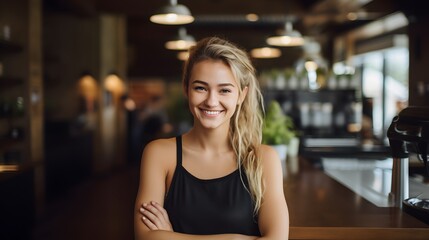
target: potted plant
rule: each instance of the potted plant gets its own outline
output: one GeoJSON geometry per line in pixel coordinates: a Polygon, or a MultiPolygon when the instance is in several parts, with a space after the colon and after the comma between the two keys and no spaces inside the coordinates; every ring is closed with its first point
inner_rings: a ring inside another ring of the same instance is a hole
{"type": "MultiPolygon", "coordinates": [[[[296,148],[299,143],[298,137],[298,132],[295,127],[294,123],[291,117],[287,116],[283,111],[278,101],[272,100],[269,104],[267,108],[266,114],[264,119],[264,123],[262,133],[262,143],[273,146],[277,151],[282,162],[283,172],[285,176],[286,158],[288,150],[288,146],[292,143],[291,147],[296,148]]],[[[290,149],[291,153],[297,154],[296,149],[290,149]]]]}

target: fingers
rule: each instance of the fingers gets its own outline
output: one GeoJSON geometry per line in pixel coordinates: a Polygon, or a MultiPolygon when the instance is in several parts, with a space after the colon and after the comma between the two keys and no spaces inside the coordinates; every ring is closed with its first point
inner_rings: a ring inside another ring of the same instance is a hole
{"type": "Polygon", "coordinates": [[[150,220],[151,222],[157,226],[160,226],[161,222],[160,221],[163,217],[163,216],[156,208],[149,204],[144,203],[142,207],[141,206],[140,211],[146,219],[150,220]]]}
{"type": "Polygon", "coordinates": [[[158,203],[153,201],[152,200],[151,205],[154,206],[159,212],[160,213],[161,213],[164,219],[167,219],[165,220],[169,219],[167,211],[158,203]]]}
{"type": "MultiPolygon", "coordinates": [[[[144,224],[151,230],[158,230],[158,227],[146,217],[144,216],[141,218],[144,224]]],[[[142,208],[140,210],[143,214],[142,209],[142,208]]]]}
{"type": "Polygon", "coordinates": [[[164,216],[161,209],[160,211],[160,206],[158,205],[157,207],[156,204],[153,202],[149,203],[144,203],[142,207],[144,211],[145,209],[148,218],[156,218],[163,219],[164,217],[164,216]]]}
{"type": "Polygon", "coordinates": [[[158,218],[152,212],[147,209],[147,204],[142,204],[144,205],[140,208],[140,212],[143,216],[142,215],[142,220],[145,224],[150,230],[158,230],[159,222],[158,218]]]}
{"type": "Polygon", "coordinates": [[[143,203],[140,209],[140,213],[143,215],[142,220],[150,230],[162,230],[173,231],[173,229],[169,220],[167,211],[159,204],[156,202],[152,201],[149,203],[143,203]]]}
{"type": "Polygon", "coordinates": [[[153,201],[149,202],[151,203],[143,203],[141,208],[140,209],[140,213],[143,215],[142,220],[150,230],[172,230],[169,220],[167,212],[161,205],[153,201]]]}

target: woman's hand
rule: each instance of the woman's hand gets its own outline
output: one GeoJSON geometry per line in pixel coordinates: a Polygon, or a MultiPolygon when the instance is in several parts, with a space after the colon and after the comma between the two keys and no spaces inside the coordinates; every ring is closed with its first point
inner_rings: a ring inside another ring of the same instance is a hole
{"type": "Polygon", "coordinates": [[[140,213],[143,215],[142,218],[143,223],[151,230],[158,230],[173,231],[171,223],[170,223],[167,211],[159,204],[156,202],[152,201],[149,203],[143,203],[141,207],[140,208],[140,213]]]}

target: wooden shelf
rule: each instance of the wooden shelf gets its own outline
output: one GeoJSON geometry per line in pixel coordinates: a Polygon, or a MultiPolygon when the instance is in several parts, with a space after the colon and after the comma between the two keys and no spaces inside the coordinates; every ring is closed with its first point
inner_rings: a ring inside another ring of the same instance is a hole
{"type": "Polygon", "coordinates": [[[0,164],[0,182],[5,181],[12,178],[35,168],[43,165],[43,161],[39,161],[37,162],[32,162],[18,163],[4,164],[0,164]]]}
{"type": "Polygon", "coordinates": [[[41,162],[29,162],[27,163],[18,163],[4,164],[0,164],[0,173],[3,172],[16,172],[25,170],[36,166],[41,164],[41,162]]]}

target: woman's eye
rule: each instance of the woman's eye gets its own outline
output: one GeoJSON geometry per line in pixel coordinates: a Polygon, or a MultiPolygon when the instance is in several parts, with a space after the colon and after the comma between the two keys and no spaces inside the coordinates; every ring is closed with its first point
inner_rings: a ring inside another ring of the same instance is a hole
{"type": "Polygon", "coordinates": [[[201,86],[197,86],[193,88],[197,91],[205,91],[205,88],[201,86]]]}
{"type": "Polygon", "coordinates": [[[223,93],[231,93],[231,90],[229,89],[221,89],[220,92],[223,93]]]}

